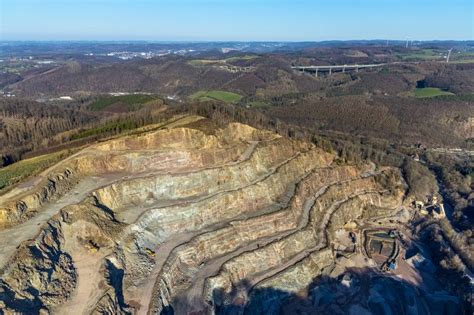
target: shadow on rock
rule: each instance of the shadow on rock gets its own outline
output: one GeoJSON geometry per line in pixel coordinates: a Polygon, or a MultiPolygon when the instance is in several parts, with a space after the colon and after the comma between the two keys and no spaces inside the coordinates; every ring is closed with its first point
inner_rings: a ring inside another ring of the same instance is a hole
{"type": "MultiPolygon", "coordinates": [[[[445,314],[449,315],[470,314],[472,309],[469,302],[464,301],[459,297],[450,292],[443,290],[432,290],[428,292],[420,286],[416,286],[401,279],[393,277],[370,268],[353,268],[336,277],[325,275],[315,278],[307,290],[292,292],[270,288],[263,288],[257,287],[250,291],[249,297],[243,298],[235,289],[228,293],[218,290],[214,290],[212,303],[216,314],[329,314],[445,314]]],[[[249,283],[243,282],[238,287],[249,287],[249,283]]]]}

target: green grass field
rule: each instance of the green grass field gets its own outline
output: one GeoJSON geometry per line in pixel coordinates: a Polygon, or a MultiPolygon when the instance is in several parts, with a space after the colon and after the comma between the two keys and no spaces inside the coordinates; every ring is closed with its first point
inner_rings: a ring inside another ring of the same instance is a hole
{"type": "Polygon", "coordinates": [[[214,60],[200,59],[202,60],[197,59],[195,60],[191,60],[187,63],[193,66],[202,66],[210,64],[214,64],[219,63],[219,64],[224,63],[224,60],[214,60]]]}
{"type": "Polygon", "coordinates": [[[23,160],[13,164],[0,169],[0,191],[15,184],[28,177],[37,174],[68,156],[72,151],[65,150],[61,151],[36,157],[29,159],[23,160]]]}
{"type": "Polygon", "coordinates": [[[245,60],[251,60],[256,58],[259,56],[249,55],[245,55],[243,56],[239,56],[231,57],[224,59],[200,59],[190,60],[188,63],[191,65],[196,66],[200,66],[212,64],[225,64],[225,63],[238,61],[245,60]]]}
{"type": "MultiPolygon", "coordinates": [[[[443,52],[434,50],[432,49],[419,49],[421,50],[417,50],[411,51],[407,53],[398,53],[397,55],[400,59],[405,60],[442,60],[443,58],[443,52]]],[[[444,53],[447,54],[447,52],[444,53]]]]}
{"type": "Polygon", "coordinates": [[[456,58],[460,59],[464,58],[469,59],[474,58],[474,49],[471,49],[471,51],[455,52],[452,53],[451,58],[457,59],[456,58]]]}
{"type": "Polygon", "coordinates": [[[450,92],[444,91],[438,88],[416,88],[413,93],[413,95],[417,98],[427,98],[441,96],[450,95],[454,95],[454,94],[450,92]]]}
{"type": "MultiPolygon", "coordinates": [[[[397,53],[396,56],[402,60],[406,61],[413,60],[421,60],[432,61],[436,60],[441,61],[446,61],[445,57],[447,56],[448,52],[447,50],[439,49],[414,49],[407,52],[401,53],[397,53]]],[[[470,63],[474,62],[474,51],[453,51],[450,58],[450,63],[470,63]]]]}
{"type": "Polygon", "coordinates": [[[230,57],[224,60],[227,62],[239,61],[244,60],[252,60],[257,58],[259,56],[251,55],[243,55],[245,56],[240,56],[230,57]]]}
{"type": "Polygon", "coordinates": [[[453,52],[450,58],[450,63],[474,63],[474,51],[465,51],[461,52],[453,52]]]}
{"type": "Polygon", "coordinates": [[[222,101],[228,103],[235,103],[239,102],[242,98],[242,96],[238,94],[230,92],[224,91],[214,90],[210,90],[212,91],[199,91],[191,95],[190,97],[192,100],[205,101],[214,101],[212,100],[222,101]]]}
{"type": "Polygon", "coordinates": [[[139,123],[132,121],[134,120],[124,119],[126,120],[111,121],[96,127],[88,129],[83,130],[71,136],[71,140],[76,140],[93,136],[108,134],[111,134],[115,132],[121,132],[134,129],[139,127],[139,123]]]}
{"type": "Polygon", "coordinates": [[[270,106],[269,104],[262,101],[254,101],[247,103],[247,106],[250,108],[265,108],[270,106]]]}
{"type": "Polygon", "coordinates": [[[132,95],[110,96],[105,96],[101,97],[94,102],[90,105],[90,109],[94,111],[100,111],[105,109],[108,107],[117,103],[121,103],[126,105],[129,111],[135,110],[139,108],[145,104],[158,98],[150,95],[138,94],[130,94],[132,95]]]}
{"type": "Polygon", "coordinates": [[[474,59],[462,59],[458,60],[450,60],[449,64],[450,63],[460,64],[469,63],[474,63],[474,59]]]}

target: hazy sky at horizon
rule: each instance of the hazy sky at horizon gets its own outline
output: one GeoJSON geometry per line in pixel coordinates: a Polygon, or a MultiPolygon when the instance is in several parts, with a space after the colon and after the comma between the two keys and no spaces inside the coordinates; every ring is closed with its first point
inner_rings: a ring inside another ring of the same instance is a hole
{"type": "Polygon", "coordinates": [[[416,40],[443,39],[463,40],[474,39],[474,0],[205,0],[24,0],[0,0],[0,39],[7,40],[148,40],[179,41],[192,40],[197,41],[228,40],[253,41],[264,40],[287,41],[306,41],[360,39],[404,39],[408,38],[416,40]]]}

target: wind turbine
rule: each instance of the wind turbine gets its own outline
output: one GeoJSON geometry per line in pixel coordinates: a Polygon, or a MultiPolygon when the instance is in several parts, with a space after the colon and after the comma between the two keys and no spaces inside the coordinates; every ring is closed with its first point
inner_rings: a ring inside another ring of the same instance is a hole
{"type": "Polygon", "coordinates": [[[448,51],[447,60],[446,58],[448,64],[449,62],[450,56],[453,49],[453,48],[449,49],[448,51]]]}

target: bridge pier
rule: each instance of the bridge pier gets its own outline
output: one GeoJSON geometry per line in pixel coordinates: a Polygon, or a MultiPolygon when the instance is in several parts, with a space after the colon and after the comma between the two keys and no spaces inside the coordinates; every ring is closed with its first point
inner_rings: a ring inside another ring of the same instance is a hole
{"type": "Polygon", "coordinates": [[[329,75],[333,74],[332,73],[332,68],[329,68],[329,75]]]}
{"type": "Polygon", "coordinates": [[[318,77],[318,69],[316,68],[315,72],[315,76],[318,77]]]}

